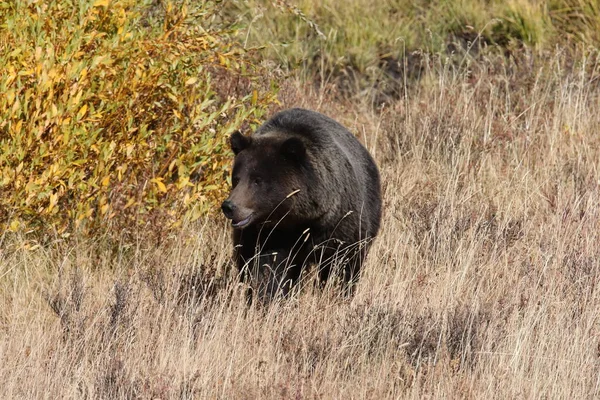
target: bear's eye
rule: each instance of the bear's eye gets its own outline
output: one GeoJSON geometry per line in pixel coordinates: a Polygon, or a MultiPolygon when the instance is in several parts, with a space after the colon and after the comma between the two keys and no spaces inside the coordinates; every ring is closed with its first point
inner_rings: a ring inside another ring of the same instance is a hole
{"type": "Polygon", "coordinates": [[[262,183],[262,179],[259,177],[255,177],[253,181],[254,185],[260,185],[262,183]]]}

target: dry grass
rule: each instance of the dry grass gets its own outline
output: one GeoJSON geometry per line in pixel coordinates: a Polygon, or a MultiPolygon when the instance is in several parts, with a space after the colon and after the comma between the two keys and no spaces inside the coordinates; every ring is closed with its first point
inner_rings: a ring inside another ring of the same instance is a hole
{"type": "Polygon", "coordinates": [[[368,98],[341,101],[324,90],[314,90],[302,83],[291,83],[281,96],[285,106],[304,105],[332,114],[359,134],[380,163],[384,185],[385,204],[382,231],[375,244],[353,301],[341,300],[333,289],[320,293],[308,288],[290,300],[263,308],[247,307],[228,265],[230,247],[226,222],[206,220],[203,225],[190,228],[194,234],[159,248],[132,248],[110,255],[91,243],[61,244],[29,251],[8,251],[19,240],[6,237],[0,252],[0,398],[372,398],[590,398],[600,396],[600,296],[597,285],[600,275],[600,127],[598,74],[590,59],[566,65],[559,56],[541,68],[528,68],[529,63],[506,64],[490,61],[459,72],[434,61],[423,86],[375,113],[368,98]]]}

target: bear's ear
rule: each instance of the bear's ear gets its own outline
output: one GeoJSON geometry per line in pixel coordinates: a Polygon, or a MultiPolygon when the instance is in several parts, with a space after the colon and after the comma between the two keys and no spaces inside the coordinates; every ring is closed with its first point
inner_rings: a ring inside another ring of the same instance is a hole
{"type": "Polygon", "coordinates": [[[282,145],[281,150],[283,155],[292,159],[299,162],[303,160],[306,154],[306,149],[303,142],[297,138],[293,137],[286,140],[282,145]]]}
{"type": "Polygon", "coordinates": [[[242,135],[240,131],[236,131],[231,135],[230,140],[230,144],[231,148],[235,155],[239,154],[243,150],[249,147],[252,141],[250,137],[242,135]]]}

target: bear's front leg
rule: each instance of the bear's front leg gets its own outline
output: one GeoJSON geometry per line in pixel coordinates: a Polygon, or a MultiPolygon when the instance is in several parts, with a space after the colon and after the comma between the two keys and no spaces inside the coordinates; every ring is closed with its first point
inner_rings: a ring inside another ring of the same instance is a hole
{"type": "Polygon", "coordinates": [[[289,252],[284,249],[277,249],[262,252],[256,257],[250,270],[251,278],[250,276],[251,286],[259,299],[264,302],[268,302],[280,295],[287,296],[299,277],[300,273],[301,265],[297,265],[293,258],[290,257],[289,252]]]}

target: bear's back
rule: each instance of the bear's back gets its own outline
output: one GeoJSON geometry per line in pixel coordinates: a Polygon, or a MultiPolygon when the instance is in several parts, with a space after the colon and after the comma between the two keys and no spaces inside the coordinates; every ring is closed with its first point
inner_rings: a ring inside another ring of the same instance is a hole
{"type": "Polygon", "coordinates": [[[317,162],[322,165],[327,165],[326,170],[335,175],[334,179],[352,188],[353,200],[358,211],[365,214],[362,219],[368,226],[369,234],[374,236],[378,232],[381,214],[380,176],[375,162],[367,150],[351,132],[338,122],[320,113],[300,108],[292,108],[278,113],[260,127],[253,135],[258,138],[265,138],[269,136],[282,137],[293,136],[301,138],[307,144],[307,148],[317,162]]]}

